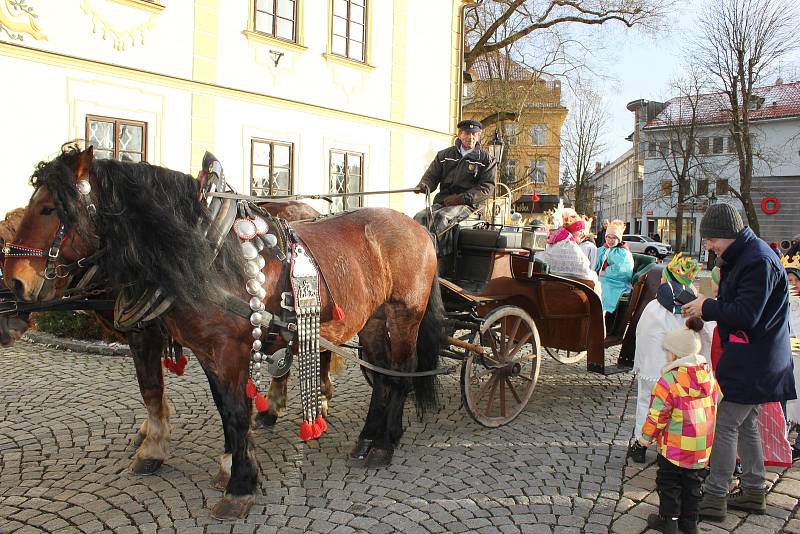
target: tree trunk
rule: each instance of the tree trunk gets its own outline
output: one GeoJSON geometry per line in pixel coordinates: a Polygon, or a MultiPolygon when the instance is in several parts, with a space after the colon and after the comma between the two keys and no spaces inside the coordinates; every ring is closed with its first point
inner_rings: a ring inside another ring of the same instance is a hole
{"type": "Polygon", "coordinates": [[[741,201],[743,205],[747,219],[747,223],[756,235],[760,235],[760,225],[756,209],[751,194],[752,170],[752,166],[750,166],[749,178],[748,175],[746,165],[745,168],[741,169],[740,178],[741,183],[740,188],[741,201]]]}
{"type": "Polygon", "coordinates": [[[684,211],[684,204],[687,194],[688,185],[684,179],[678,179],[678,196],[676,208],[676,223],[675,232],[676,240],[674,249],[676,253],[682,251],[683,243],[683,224],[682,226],[684,211]]]}

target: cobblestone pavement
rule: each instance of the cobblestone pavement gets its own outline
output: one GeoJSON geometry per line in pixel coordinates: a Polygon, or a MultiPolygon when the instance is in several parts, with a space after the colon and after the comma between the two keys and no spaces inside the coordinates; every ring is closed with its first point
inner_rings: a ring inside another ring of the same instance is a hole
{"type": "MultiPolygon", "coordinates": [[[[133,449],[130,442],[144,415],[130,358],[73,353],[24,342],[0,352],[0,532],[371,532],[620,532],[642,532],[642,519],[652,510],[654,470],[625,466],[625,449],[634,416],[630,374],[603,377],[586,372],[584,363],[566,366],[544,358],[539,384],[527,409],[510,426],[489,430],[473,422],[461,405],[458,377],[446,377],[441,381],[442,409],[419,423],[410,407],[406,411],[407,429],[390,469],[367,470],[347,460],[346,454],[360,430],[369,400],[368,385],[353,366],[336,379],[337,393],[331,404],[330,430],[321,441],[303,445],[295,435],[300,416],[293,409],[271,432],[256,431],[255,446],[261,472],[257,502],[246,521],[218,523],[207,510],[221,495],[208,487],[223,446],[220,421],[198,364],[190,360],[185,377],[169,377],[167,388],[173,409],[172,453],[158,475],[137,477],[127,471],[133,449]]],[[[800,475],[785,472],[770,494],[770,514],[751,518],[738,514],[721,528],[744,532],[795,532],[800,475]]],[[[290,406],[297,406],[296,389],[290,388],[290,406]]]]}

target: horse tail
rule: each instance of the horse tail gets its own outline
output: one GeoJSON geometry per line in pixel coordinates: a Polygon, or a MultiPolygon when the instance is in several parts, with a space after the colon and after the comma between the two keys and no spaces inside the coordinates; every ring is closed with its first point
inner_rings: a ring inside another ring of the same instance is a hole
{"type": "MultiPolygon", "coordinates": [[[[430,371],[438,368],[440,351],[444,342],[444,306],[442,300],[438,275],[434,275],[433,281],[425,312],[419,329],[416,347],[417,359],[417,371],[430,371]]],[[[436,410],[438,406],[438,395],[437,391],[438,383],[436,374],[429,376],[413,378],[413,388],[418,416],[422,417],[426,412],[436,410]]]]}

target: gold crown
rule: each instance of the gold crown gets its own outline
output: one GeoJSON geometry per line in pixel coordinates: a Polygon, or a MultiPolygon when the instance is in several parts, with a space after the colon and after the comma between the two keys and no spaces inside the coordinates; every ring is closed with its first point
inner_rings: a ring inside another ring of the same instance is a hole
{"type": "Polygon", "coordinates": [[[691,281],[693,280],[701,269],[700,265],[693,257],[685,256],[679,251],[673,258],[667,266],[667,269],[682,282],[681,278],[691,281]]]}
{"type": "Polygon", "coordinates": [[[782,256],[781,261],[785,269],[793,268],[800,270],[800,254],[792,256],[782,256]]]}

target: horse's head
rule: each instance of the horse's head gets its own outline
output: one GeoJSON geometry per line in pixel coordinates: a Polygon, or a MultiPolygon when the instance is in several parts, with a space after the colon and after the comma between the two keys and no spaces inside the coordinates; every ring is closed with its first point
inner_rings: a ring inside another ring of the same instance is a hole
{"type": "Polygon", "coordinates": [[[68,276],[81,259],[91,255],[96,249],[95,241],[90,230],[92,216],[95,210],[93,190],[95,182],[91,172],[93,157],[92,146],[83,151],[72,145],[63,149],[62,154],[51,161],[39,163],[30,180],[34,191],[20,223],[13,243],[6,243],[3,249],[5,258],[3,268],[5,282],[19,300],[30,302],[45,300],[56,297],[65,284],[57,284],[52,281],[68,276]]]}

